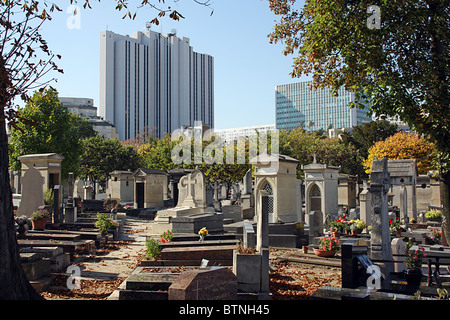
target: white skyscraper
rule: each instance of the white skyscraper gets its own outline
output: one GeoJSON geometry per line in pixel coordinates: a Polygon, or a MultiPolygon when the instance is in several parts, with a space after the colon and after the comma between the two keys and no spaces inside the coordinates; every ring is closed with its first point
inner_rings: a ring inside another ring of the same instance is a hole
{"type": "Polygon", "coordinates": [[[146,132],[154,133],[158,138],[183,126],[193,126],[195,121],[201,121],[213,128],[214,124],[214,60],[211,55],[196,53],[189,44],[189,38],[183,37],[177,37],[175,32],[168,34],[162,34],[149,30],[144,32],[136,32],[132,37],[116,34],[110,31],[102,31],[100,39],[100,104],[99,115],[114,124],[121,140],[133,139],[136,135],[146,132]]]}

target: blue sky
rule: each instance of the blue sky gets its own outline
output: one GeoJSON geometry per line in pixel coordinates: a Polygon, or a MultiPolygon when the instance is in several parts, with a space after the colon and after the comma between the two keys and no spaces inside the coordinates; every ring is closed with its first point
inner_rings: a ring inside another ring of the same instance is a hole
{"type": "MultiPolygon", "coordinates": [[[[152,26],[152,30],[164,33],[177,29],[177,35],[190,38],[190,43],[195,52],[211,54],[215,60],[215,128],[220,129],[247,126],[275,124],[275,85],[295,82],[309,79],[308,77],[292,79],[290,74],[293,56],[286,57],[282,54],[283,44],[271,45],[267,36],[272,30],[277,18],[270,10],[267,0],[216,0],[211,4],[215,12],[210,16],[210,9],[195,4],[193,0],[185,0],[177,3],[174,7],[186,17],[180,21],[173,21],[168,18],[160,20],[160,26],[152,26]]],[[[149,8],[139,10],[135,20],[122,19],[123,13],[115,10],[114,1],[91,2],[92,10],[81,10],[80,29],[68,29],[66,22],[72,15],[65,10],[69,7],[67,0],[67,7],[60,6],[65,12],[53,12],[53,19],[45,24],[42,33],[52,51],[63,56],[58,65],[64,69],[64,75],[53,73],[59,80],[52,85],[58,90],[60,96],[93,98],[95,106],[99,107],[99,48],[100,32],[107,29],[116,33],[132,35],[136,31],[145,30],[145,22],[154,18],[157,12],[149,8]]]]}

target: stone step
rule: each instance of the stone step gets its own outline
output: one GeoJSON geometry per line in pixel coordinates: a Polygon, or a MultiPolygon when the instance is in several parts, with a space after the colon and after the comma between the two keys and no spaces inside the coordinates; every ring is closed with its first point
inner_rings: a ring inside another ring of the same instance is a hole
{"type": "Polygon", "coordinates": [[[219,247],[209,246],[204,246],[189,248],[180,247],[168,248],[164,248],[161,252],[161,260],[199,260],[203,259],[212,260],[224,260],[233,259],[233,251],[237,247],[234,245],[227,245],[219,247]]]}
{"type": "Polygon", "coordinates": [[[157,291],[135,290],[128,290],[124,289],[126,290],[120,290],[119,293],[119,300],[168,300],[168,291],[157,291]]]}
{"type": "Polygon", "coordinates": [[[40,232],[38,233],[30,232],[24,235],[24,239],[33,240],[50,240],[50,239],[54,240],[58,240],[75,241],[81,240],[81,236],[76,234],[68,234],[60,233],[62,234],[56,233],[44,233],[40,232]]]}
{"type": "Polygon", "coordinates": [[[307,245],[309,241],[307,236],[301,235],[276,234],[269,234],[269,245],[270,247],[281,248],[300,248],[307,245]]]}
{"type": "MultiPolygon", "coordinates": [[[[157,260],[142,260],[140,266],[166,266],[168,267],[173,266],[200,266],[203,259],[188,259],[184,260],[180,259],[172,260],[166,260],[161,259],[157,260]]],[[[208,259],[208,266],[232,266],[233,262],[232,259],[226,259],[222,260],[216,259],[208,259]]]]}
{"type": "Polygon", "coordinates": [[[223,246],[236,245],[236,247],[239,243],[239,239],[226,239],[224,240],[206,240],[202,242],[198,241],[199,240],[187,241],[174,241],[170,242],[162,243],[159,244],[161,248],[187,247],[211,246],[223,246]]]}
{"type": "Polygon", "coordinates": [[[62,247],[64,252],[68,252],[71,256],[71,260],[73,260],[73,255],[76,253],[91,253],[96,252],[95,241],[91,240],[69,241],[49,240],[22,240],[18,239],[17,241],[20,248],[29,247],[29,248],[36,247],[62,247]]]}

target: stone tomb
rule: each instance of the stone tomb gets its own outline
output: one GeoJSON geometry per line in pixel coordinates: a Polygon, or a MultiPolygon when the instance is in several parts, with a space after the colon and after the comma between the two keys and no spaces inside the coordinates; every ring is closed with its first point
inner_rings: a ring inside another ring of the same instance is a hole
{"type": "Polygon", "coordinates": [[[17,214],[18,216],[23,215],[30,217],[34,211],[37,211],[40,206],[44,205],[43,187],[44,179],[38,169],[32,166],[25,172],[22,178],[22,196],[19,208],[18,207],[17,214]]]}
{"type": "Polygon", "coordinates": [[[207,207],[206,200],[206,187],[204,174],[198,170],[194,170],[193,172],[186,175],[181,178],[178,184],[178,203],[176,207],[158,211],[151,228],[153,234],[160,234],[170,229],[175,233],[197,233],[200,229],[204,227],[210,232],[223,232],[223,220],[222,215],[214,212],[214,208],[207,207]]]}
{"type": "Polygon", "coordinates": [[[268,213],[269,217],[268,223],[279,222],[296,222],[300,221],[300,216],[301,208],[297,207],[296,195],[297,195],[296,189],[297,185],[296,178],[296,171],[299,161],[290,157],[282,155],[260,155],[249,160],[255,165],[255,171],[254,175],[255,179],[255,214],[261,205],[259,202],[259,192],[266,191],[268,195],[268,213]]]}
{"type": "Polygon", "coordinates": [[[168,293],[169,300],[237,300],[237,281],[236,277],[230,269],[222,267],[208,267],[204,269],[198,269],[190,271],[183,271],[180,275],[172,284],[169,288],[168,293]]]}
{"type": "MultiPolygon", "coordinates": [[[[45,154],[34,154],[24,155],[17,158],[21,161],[21,174],[23,178],[26,173],[30,168],[34,168],[38,170],[43,178],[42,183],[42,190],[51,189],[56,185],[61,184],[61,164],[64,158],[58,154],[54,153],[47,153],[45,154]]],[[[25,184],[22,180],[22,186],[25,184]]]]}
{"type": "Polygon", "coordinates": [[[164,200],[167,199],[168,181],[168,175],[161,170],[153,169],[139,168],[133,173],[135,189],[134,196],[134,208],[164,208],[164,200]]]}
{"type": "Polygon", "coordinates": [[[134,203],[134,181],[133,172],[129,171],[124,171],[116,170],[110,173],[110,179],[108,182],[108,186],[107,193],[110,198],[116,198],[120,199],[120,202],[124,204],[127,203],[134,203]]]}
{"type": "Polygon", "coordinates": [[[340,167],[333,166],[325,164],[317,164],[315,156],[312,164],[301,166],[305,173],[305,213],[307,214],[313,211],[319,211],[322,213],[324,222],[328,215],[335,216],[338,212],[338,182],[340,167]]]}

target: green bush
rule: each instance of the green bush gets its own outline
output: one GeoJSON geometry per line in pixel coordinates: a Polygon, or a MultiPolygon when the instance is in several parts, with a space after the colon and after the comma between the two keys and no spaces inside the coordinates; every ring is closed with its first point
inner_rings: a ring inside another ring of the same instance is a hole
{"type": "Polygon", "coordinates": [[[161,253],[161,249],[157,240],[149,238],[146,239],[147,256],[149,259],[154,260],[158,259],[159,258],[161,253]]]}
{"type": "Polygon", "coordinates": [[[106,213],[97,213],[96,221],[94,225],[95,227],[99,229],[102,235],[106,235],[109,229],[115,229],[117,226],[111,219],[107,217],[106,213]]]}
{"type": "Polygon", "coordinates": [[[435,209],[431,209],[425,213],[425,217],[428,219],[436,219],[441,218],[442,214],[440,210],[435,209]]]}

